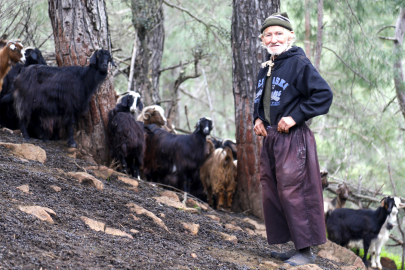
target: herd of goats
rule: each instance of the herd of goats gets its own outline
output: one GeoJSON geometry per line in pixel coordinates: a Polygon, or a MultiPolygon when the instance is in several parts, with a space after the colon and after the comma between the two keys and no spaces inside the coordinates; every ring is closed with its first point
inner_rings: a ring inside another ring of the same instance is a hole
{"type": "MultiPolygon", "coordinates": [[[[237,160],[236,143],[230,140],[220,140],[208,136],[213,128],[211,119],[203,117],[199,119],[192,134],[186,135],[178,135],[172,126],[167,124],[163,108],[157,105],[149,106],[144,108],[139,93],[132,91],[116,96],[116,106],[109,112],[107,129],[111,158],[119,162],[121,170],[135,177],[140,175],[151,181],[171,186],[189,193],[201,199],[208,200],[210,206],[231,209],[233,195],[236,188],[237,160]],[[137,110],[142,112],[135,118],[137,110]]],[[[88,108],[92,96],[107,76],[109,64],[115,65],[108,50],[96,50],[90,58],[88,66],[53,67],[48,66],[41,53],[37,48],[28,47],[24,49],[20,42],[0,40],[0,126],[14,130],[19,129],[26,140],[32,137],[44,140],[67,138],[69,147],[77,147],[73,134],[76,121],[88,108]]],[[[339,184],[337,191],[337,197],[333,199],[324,198],[324,209],[328,238],[339,245],[350,247],[364,248],[363,262],[367,265],[367,252],[371,254],[372,267],[382,268],[380,261],[381,248],[388,240],[390,231],[396,224],[398,209],[405,208],[405,204],[397,197],[386,197],[381,202],[381,206],[375,210],[365,209],[356,210],[344,208],[350,192],[346,184],[339,184]]],[[[327,186],[326,175],[322,183],[327,186]]]]}

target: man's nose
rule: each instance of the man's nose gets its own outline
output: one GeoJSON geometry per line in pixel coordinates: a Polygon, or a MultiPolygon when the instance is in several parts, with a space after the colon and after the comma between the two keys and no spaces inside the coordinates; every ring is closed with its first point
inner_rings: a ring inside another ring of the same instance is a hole
{"type": "Polygon", "coordinates": [[[270,43],[277,43],[277,39],[275,35],[273,35],[270,39],[270,43]]]}

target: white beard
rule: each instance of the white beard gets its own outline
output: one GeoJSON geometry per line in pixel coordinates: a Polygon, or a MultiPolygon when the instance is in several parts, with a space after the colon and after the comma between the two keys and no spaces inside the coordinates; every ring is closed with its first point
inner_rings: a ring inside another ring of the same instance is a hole
{"type": "Polygon", "coordinates": [[[271,55],[278,56],[289,49],[290,47],[288,43],[287,42],[282,45],[281,46],[277,51],[278,52],[273,52],[270,48],[270,43],[268,47],[267,45],[266,48],[269,54],[271,55]]]}

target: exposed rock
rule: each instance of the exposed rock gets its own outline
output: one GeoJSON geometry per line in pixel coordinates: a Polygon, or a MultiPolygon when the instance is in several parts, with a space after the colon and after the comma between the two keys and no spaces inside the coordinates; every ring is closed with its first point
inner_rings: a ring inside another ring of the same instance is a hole
{"type": "Polygon", "coordinates": [[[131,218],[132,216],[135,221],[141,220],[139,218],[132,214],[130,214],[131,218]]]}
{"type": "Polygon", "coordinates": [[[205,215],[215,221],[220,222],[220,218],[214,215],[205,215]]]}
{"type": "Polygon", "coordinates": [[[105,166],[99,165],[101,166],[92,166],[84,168],[87,170],[91,170],[97,178],[100,178],[105,180],[109,179],[114,172],[114,170],[109,168],[105,166]]]}
{"type": "Polygon", "coordinates": [[[274,262],[270,261],[262,261],[262,264],[267,265],[271,267],[279,267],[280,265],[274,262]]]}
{"type": "Polygon", "coordinates": [[[391,259],[386,257],[381,257],[381,261],[380,259],[381,265],[384,267],[382,268],[393,269],[397,269],[397,267],[395,263],[396,262],[391,259]]]}
{"type": "Polygon", "coordinates": [[[18,189],[25,193],[29,193],[29,186],[27,183],[26,185],[22,185],[17,187],[18,189]]]}
{"type": "Polygon", "coordinates": [[[224,240],[232,242],[236,244],[237,242],[238,244],[238,238],[237,240],[236,236],[232,235],[230,235],[220,232],[222,233],[220,233],[222,237],[224,240]]]}
{"type": "Polygon", "coordinates": [[[354,266],[340,266],[340,269],[343,270],[358,270],[358,267],[354,266]]]}
{"type": "Polygon", "coordinates": [[[256,221],[249,218],[245,218],[241,221],[249,223],[253,225],[254,225],[257,230],[263,230],[265,231],[266,229],[264,224],[260,224],[256,221]]]}
{"type": "Polygon", "coordinates": [[[366,269],[365,265],[364,264],[361,259],[356,254],[350,250],[340,246],[328,240],[325,244],[318,246],[319,248],[318,256],[319,256],[330,260],[347,263],[346,264],[355,266],[359,268],[366,269]]]}
{"type": "Polygon", "coordinates": [[[195,253],[191,253],[191,257],[193,258],[197,258],[197,255],[195,253]]]}
{"type": "Polygon", "coordinates": [[[187,223],[183,222],[182,225],[183,223],[184,228],[188,230],[193,235],[197,235],[199,230],[200,225],[199,224],[187,223]]]}
{"type": "Polygon", "coordinates": [[[163,228],[167,231],[169,231],[163,221],[151,212],[133,203],[126,204],[128,205],[126,206],[129,207],[131,212],[132,211],[134,212],[138,215],[145,215],[153,219],[154,222],[158,225],[163,228]]]}
{"type": "Polygon", "coordinates": [[[192,198],[188,198],[186,202],[186,206],[193,208],[197,206],[198,207],[199,207],[198,203],[194,200],[192,198]]]}
{"type": "Polygon", "coordinates": [[[294,270],[319,270],[317,269],[321,270],[321,268],[317,265],[313,264],[310,264],[306,265],[296,266],[289,269],[294,270]]]}
{"type": "Polygon", "coordinates": [[[55,185],[52,185],[50,186],[54,191],[59,192],[61,191],[61,188],[55,185]]]}
{"type": "Polygon", "coordinates": [[[242,232],[242,229],[238,226],[236,226],[232,224],[225,224],[225,228],[232,230],[241,230],[242,232]]]}
{"type": "Polygon", "coordinates": [[[41,148],[32,144],[24,144],[26,143],[21,144],[17,144],[0,142],[0,145],[4,146],[9,149],[10,149],[13,154],[19,157],[21,157],[29,160],[38,161],[42,163],[46,162],[46,152],[41,148]]]}
{"type": "Polygon", "coordinates": [[[245,228],[245,232],[246,232],[250,235],[256,235],[256,233],[252,230],[248,228],[245,228]]]}
{"type": "Polygon", "coordinates": [[[105,230],[105,233],[117,236],[129,237],[129,238],[133,239],[133,237],[129,234],[125,233],[125,232],[118,229],[114,229],[114,228],[107,227],[105,230]]]}
{"type": "Polygon", "coordinates": [[[17,135],[20,135],[21,134],[21,130],[19,129],[15,130],[13,130],[13,133],[17,135]]]}
{"type": "Polygon", "coordinates": [[[165,196],[176,202],[180,202],[179,198],[176,193],[175,193],[171,191],[166,191],[162,193],[161,196],[165,196]]]}
{"type": "Polygon", "coordinates": [[[5,128],[2,128],[0,129],[1,131],[6,133],[13,134],[14,132],[13,131],[9,129],[4,127],[5,128]]]}
{"type": "Polygon", "coordinates": [[[88,184],[94,187],[99,190],[103,190],[104,186],[104,185],[101,181],[97,179],[93,176],[87,173],[83,172],[69,172],[68,175],[80,181],[79,182],[79,183],[88,184]]]}
{"type": "Polygon", "coordinates": [[[159,202],[173,207],[177,209],[192,213],[198,213],[198,210],[194,208],[190,208],[179,202],[174,201],[170,198],[166,196],[161,196],[163,197],[152,197],[159,202]]]}
{"type": "Polygon", "coordinates": [[[129,231],[135,234],[140,232],[139,231],[134,229],[132,229],[129,231]]]}
{"type": "Polygon", "coordinates": [[[163,218],[165,218],[165,214],[163,213],[158,214],[163,218]]]}
{"type": "Polygon", "coordinates": [[[79,218],[86,223],[85,224],[89,226],[92,229],[96,231],[100,231],[104,232],[105,230],[105,223],[101,222],[88,218],[84,216],[83,216],[79,218]]]}
{"type": "Polygon", "coordinates": [[[255,232],[255,234],[262,236],[262,237],[267,239],[267,235],[266,230],[260,230],[256,229],[255,232]]]}
{"type": "Polygon", "coordinates": [[[76,148],[68,148],[67,152],[68,152],[67,156],[74,158],[82,158],[83,156],[83,154],[76,148]]]}
{"type": "Polygon", "coordinates": [[[19,206],[19,209],[24,212],[35,216],[41,220],[53,224],[54,222],[50,215],[50,214],[55,215],[57,214],[52,210],[52,209],[44,207],[38,206],[19,206]]]}
{"type": "Polygon", "coordinates": [[[118,180],[119,180],[125,183],[133,186],[134,187],[138,187],[139,184],[138,181],[128,178],[129,177],[118,176],[118,180]]]}

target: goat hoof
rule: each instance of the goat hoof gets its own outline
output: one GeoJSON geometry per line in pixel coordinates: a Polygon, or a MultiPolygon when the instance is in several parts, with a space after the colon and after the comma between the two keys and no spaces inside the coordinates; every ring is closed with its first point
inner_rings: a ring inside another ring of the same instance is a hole
{"type": "Polygon", "coordinates": [[[68,142],[68,147],[71,148],[77,148],[77,144],[74,142],[68,142]]]}

